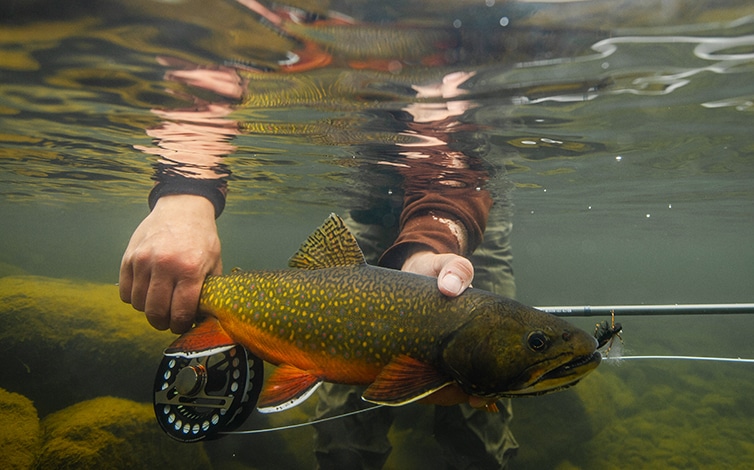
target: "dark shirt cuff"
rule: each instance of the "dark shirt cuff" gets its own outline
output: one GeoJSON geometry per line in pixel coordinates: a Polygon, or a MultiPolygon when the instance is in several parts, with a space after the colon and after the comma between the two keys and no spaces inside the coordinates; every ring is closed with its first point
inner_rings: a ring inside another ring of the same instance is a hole
{"type": "Polygon", "coordinates": [[[155,185],[151,191],[148,198],[149,207],[151,211],[161,196],[184,194],[201,196],[206,198],[213,204],[215,211],[215,218],[218,218],[224,210],[227,190],[225,182],[221,180],[188,178],[177,176],[173,176],[164,178],[155,185]]]}

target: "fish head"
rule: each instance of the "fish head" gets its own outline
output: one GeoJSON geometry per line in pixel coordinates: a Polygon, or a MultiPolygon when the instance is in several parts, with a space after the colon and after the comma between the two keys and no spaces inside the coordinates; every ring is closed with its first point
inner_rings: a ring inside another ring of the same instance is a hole
{"type": "Polygon", "coordinates": [[[447,337],[441,353],[443,365],[466,394],[493,399],[518,396],[539,395],[559,390],[573,385],[599,365],[602,356],[597,351],[597,342],[594,337],[560,318],[513,301],[495,296],[485,299],[475,307],[476,313],[467,323],[447,337]]]}

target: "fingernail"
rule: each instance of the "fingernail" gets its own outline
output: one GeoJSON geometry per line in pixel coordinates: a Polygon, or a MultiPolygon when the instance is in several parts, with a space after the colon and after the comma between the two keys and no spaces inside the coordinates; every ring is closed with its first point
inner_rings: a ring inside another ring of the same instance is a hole
{"type": "Polygon", "coordinates": [[[443,279],[443,285],[446,290],[450,293],[454,295],[458,295],[462,292],[463,288],[463,283],[460,277],[452,273],[447,273],[443,279]]]}

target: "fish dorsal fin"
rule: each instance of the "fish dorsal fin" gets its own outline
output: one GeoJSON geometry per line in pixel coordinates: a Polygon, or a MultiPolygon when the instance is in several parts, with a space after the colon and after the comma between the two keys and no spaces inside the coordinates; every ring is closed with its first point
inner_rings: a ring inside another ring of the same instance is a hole
{"type": "Polygon", "coordinates": [[[374,381],[363,394],[362,398],[367,401],[378,404],[392,406],[398,406],[410,403],[421,399],[452,383],[450,378],[439,372],[435,368],[404,354],[395,358],[387,365],[383,369],[374,381]]]}
{"type": "Polygon", "coordinates": [[[307,372],[287,364],[283,364],[275,369],[265,383],[257,403],[258,411],[262,413],[270,413],[282,411],[296,406],[306,400],[318,387],[322,383],[321,379],[307,372]]]}
{"type": "Polygon", "coordinates": [[[190,330],[179,337],[164,351],[164,355],[169,356],[177,356],[190,358],[207,356],[228,350],[235,346],[235,342],[224,330],[216,318],[212,317],[207,317],[190,330]]]}
{"type": "Polygon", "coordinates": [[[356,266],[366,264],[364,256],[355,238],[345,225],[342,219],[333,212],[320,227],[313,232],[299,249],[289,262],[290,267],[310,270],[334,267],[356,266]]]}

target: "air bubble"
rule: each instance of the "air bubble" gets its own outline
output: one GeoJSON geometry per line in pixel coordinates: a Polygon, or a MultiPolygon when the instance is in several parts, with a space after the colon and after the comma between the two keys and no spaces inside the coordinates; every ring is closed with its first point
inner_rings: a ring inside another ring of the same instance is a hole
{"type": "Polygon", "coordinates": [[[211,419],[212,426],[213,425],[217,425],[219,421],[219,416],[218,414],[214,414],[211,419]]]}
{"type": "Polygon", "coordinates": [[[181,420],[177,420],[174,425],[174,429],[177,431],[181,429],[182,424],[183,424],[181,420]]]}
{"type": "Polygon", "coordinates": [[[170,424],[174,423],[175,419],[176,419],[176,415],[172,413],[168,416],[168,423],[170,424]]]}
{"type": "Polygon", "coordinates": [[[202,430],[206,432],[209,429],[210,425],[209,421],[205,420],[202,424],[202,430]]]}

